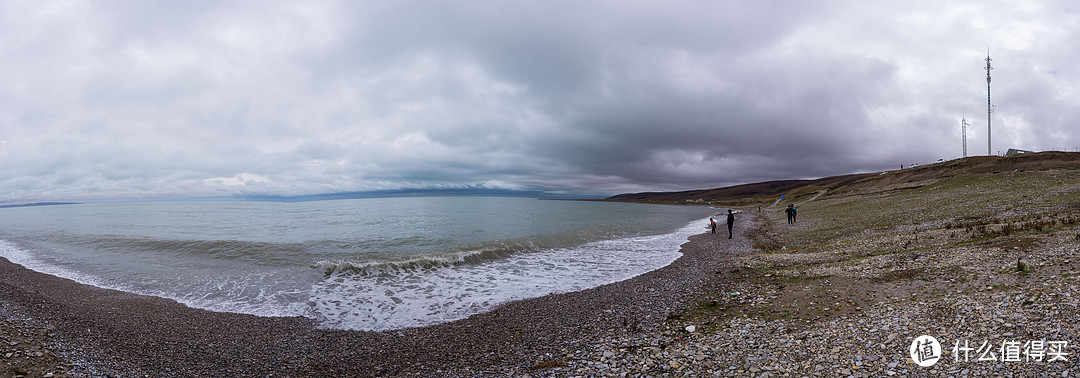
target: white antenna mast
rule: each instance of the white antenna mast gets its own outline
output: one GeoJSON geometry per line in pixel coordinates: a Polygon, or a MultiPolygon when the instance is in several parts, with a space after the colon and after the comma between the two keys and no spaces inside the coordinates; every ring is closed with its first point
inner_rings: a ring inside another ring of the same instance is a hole
{"type": "Polygon", "coordinates": [[[986,65],[985,69],[987,73],[987,77],[986,78],[987,82],[988,94],[988,133],[987,137],[988,141],[987,152],[988,155],[992,155],[991,142],[991,114],[993,111],[991,103],[990,94],[990,90],[991,76],[990,71],[993,69],[991,65],[992,58],[991,60],[989,53],[989,48],[988,53],[986,60],[986,65]]]}
{"type": "Polygon", "coordinates": [[[963,157],[967,157],[968,155],[967,150],[966,131],[968,124],[966,120],[966,114],[962,120],[962,135],[963,153],[963,157]]]}

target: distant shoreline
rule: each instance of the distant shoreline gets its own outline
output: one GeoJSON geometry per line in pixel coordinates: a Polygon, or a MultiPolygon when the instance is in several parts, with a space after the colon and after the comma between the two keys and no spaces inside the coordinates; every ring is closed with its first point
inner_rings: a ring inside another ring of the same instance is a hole
{"type": "Polygon", "coordinates": [[[33,207],[47,206],[66,205],[77,205],[82,203],[72,202],[37,202],[39,203],[15,204],[0,204],[0,209],[5,208],[33,207]]]}

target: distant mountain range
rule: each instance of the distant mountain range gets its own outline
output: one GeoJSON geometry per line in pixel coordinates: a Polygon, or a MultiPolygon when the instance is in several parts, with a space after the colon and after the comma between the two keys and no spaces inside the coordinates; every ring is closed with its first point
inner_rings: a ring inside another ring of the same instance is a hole
{"type": "MultiPolygon", "coordinates": [[[[348,199],[377,198],[412,197],[457,196],[518,197],[545,199],[601,199],[602,197],[574,194],[553,193],[544,191],[497,189],[469,187],[459,188],[429,189],[404,189],[331,193],[289,196],[279,195],[249,194],[224,197],[189,197],[142,199],[134,198],[125,201],[166,201],[172,200],[185,201],[228,201],[232,200],[249,201],[282,202],[301,202],[348,199]]],[[[0,203],[0,208],[8,208],[83,204],[80,202],[38,202],[34,203],[18,203],[6,204],[0,203]]],[[[94,200],[88,202],[101,202],[124,201],[124,199],[115,199],[111,200],[94,200]]]]}
{"type": "Polygon", "coordinates": [[[37,203],[17,204],[0,204],[0,208],[6,208],[27,207],[44,206],[63,205],[67,205],[78,204],[80,203],[68,202],[41,202],[37,203]]]}
{"type": "Polygon", "coordinates": [[[438,189],[403,189],[319,194],[291,196],[255,195],[242,196],[238,199],[261,201],[286,202],[298,202],[349,199],[374,198],[413,197],[448,196],[529,197],[547,199],[577,199],[581,196],[564,196],[542,191],[531,191],[500,189],[476,188],[464,187],[466,188],[438,189]]]}

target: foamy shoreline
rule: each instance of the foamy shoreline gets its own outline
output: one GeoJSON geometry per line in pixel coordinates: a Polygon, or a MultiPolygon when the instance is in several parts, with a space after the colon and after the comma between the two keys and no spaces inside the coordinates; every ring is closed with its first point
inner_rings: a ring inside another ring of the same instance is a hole
{"type": "Polygon", "coordinates": [[[687,227],[687,221],[705,216],[709,208],[610,203],[544,202],[527,199],[475,198],[462,202],[444,197],[400,200],[360,200],[337,203],[270,204],[246,202],[223,203],[191,202],[53,207],[47,212],[34,209],[7,212],[0,219],[0,256],[32,270],[103,288],[172,299],[191,307],[220,312],[234,312],[262,316],[301,316],[317,319],[324,328],[374,331],[426,326],[466,318],[506,302],[585,289],[633,277],[669,264],[681,255],[677,247],[701,227],[687,227]],[[431,218],[419,228],[415,219],[423,214],[431,218]],[[395,211],[380,211],[378,215],[364,215],[389,205],[395,211]],[[139,222],[145,213],[154,214],[148,222],[139,222]]]}
{"type": "Polygon", "coordinates": [[[318,329],[312,320],[304,318],[270,318],[192,309],[171,300],[102,289],[28,270],[0,258],[0,301],[13,312],[32,319],[54,335],[44,342],[69,366],[63,368],[75,374],[105,374],[167,376],[213,375],[244,376],[288,375],[429,375],[435,372],[460,376],[521,373],[542,362],[560,360],[571,350],[620,335],[648,333],[660,329],[669,313],[676,311],[724,260],[716,257],[720,248],[750,249],[742,237],[731,241],[706,234],[693,236],[682,248],[683,256],[666,267],[620,282],[582,291],[552,295],[505,304],[489,312],[435,326],[379,332],[347,331],[318,329]]]}

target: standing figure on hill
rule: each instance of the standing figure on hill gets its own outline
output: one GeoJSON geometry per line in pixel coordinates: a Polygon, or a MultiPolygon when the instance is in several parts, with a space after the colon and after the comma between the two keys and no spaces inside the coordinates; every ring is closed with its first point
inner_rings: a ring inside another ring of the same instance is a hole
{"type": "Polygon", "coordinates": [[[713,218],[709,218],[710,222],[711,233],[714,235],[717,227],[717,225],[713,218]]]}
{"type": "Polygon", "coordinates": [[[787,215],[787,219],[789,224],[793,224],[795,219],[795,210],[793,204],[789,204],[788,208],[785,209],[786,215],[787,215]]]}
{"type": "Polygon", "coordinates": [[[792,207],[792,221],[793,223],[797,223],[797,206],[796,208],[793,204],[792,207]]]}
{"type": "Polygon", "coordinates": [[[733,234],[733,226],[735,218],[731,209],[728,210],[727,219],[727,225],[729,233],[729,239],[731,239],[733,234]]]}

